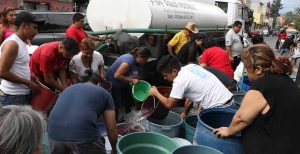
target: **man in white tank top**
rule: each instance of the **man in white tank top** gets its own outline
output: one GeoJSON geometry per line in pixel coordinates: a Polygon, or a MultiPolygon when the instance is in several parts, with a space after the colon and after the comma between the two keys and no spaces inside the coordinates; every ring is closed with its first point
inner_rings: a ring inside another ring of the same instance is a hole
{"type": "Polygon", "coordinates": [[[21,11],[16,17],[15,24],[17,28],[16,32],[9,37],[4,41],[0,47],[0,76],[3,80],[1,81],[0,90],[0,104],[5,105],[18,104],[23,105],[29,103],[30,94],[30,90],[35,90],[38,88],[36,84],[30,80],[30,74],[29,61],[30,57],[26,47],[26,40],[32,40],[37,33],[37,25],[43,23],[44,21],[37,18],[32,14],[25,11],[21,11]]]}

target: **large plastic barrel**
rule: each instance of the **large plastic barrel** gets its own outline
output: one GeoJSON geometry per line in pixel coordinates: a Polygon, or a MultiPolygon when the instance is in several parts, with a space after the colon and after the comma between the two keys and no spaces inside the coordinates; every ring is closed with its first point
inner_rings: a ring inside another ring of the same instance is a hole
{"type": "Polygon", "coordinates": [[[185,146],[178,148],[171,153],[173,154],[223,154],[223,153],[217,150],[210,147],[199,145],[187,145],[189,146],[185,146]]]}
{"type": "Polygon", "coordinates": [[[200,2],[200,0],[154,0],[107,0],[90,0],[87,9],[87,19],[89,24],[93,31],[101,31],[109,29],[119,29],[121,24],[123,28],[166,28],[164,27],[179,29],[183,28],[187,22],[191,21],[195,22],[199,29],[219,28],[223,28],[227,26],[227,16],[223,10],[218,7],[213,4],[215,3],[208,4],[209,1],[205,2],[200,2]]]}
{"type": "Polygon", "coordinates": [[[223,127],[227,127],[229,126],[236,111],[237,110],[222,108],[213,108],[211,109],[207,109],[202,111],[198,116],[198,121],[197,125],[194,139],[196,144],[207,146],[214,148],[224,153],[225,154],[239,154],[243,153],[243,151],[241,141],[241,135],[239,134],[234,135],[230,137],[223,138],[219,138],[213,133],[213,129],[216,128],[223,127]]]}
{"type": "Polygon", "coordinates": [[[129,134],[123,137],[118,141],[117,146],[117,153],[120,154],[169,154],[179,146],[170,138],[164,135],[153,133],[148,132],[146,133],[135,133],[129,134]]]}
{"type": "Polygon", "coordinates": [[[165,135],[169,137],[175,137],[179,135],[180,131],[181,125],[183,122],[183,121],[182,117],[178,114],[170,111],[166,118],[161,120],[159,119],[147,118],[145,129],[150,132],[156,132],[165,135]]]}
{"type": "Polygon", "coordinates": [[[235,91],[233,92],[231,93],[233,93],[233,97],[235,105],[236,105],[237,109],[239,108],[246,93],[247,92],[243,92],[235,91]]]}
{"type": "Polygon", "coordinates": [[[184,121],[185,135],[185,139],[186,139],[191,142],[193,142],[194,135],[196,130],[197,122],[198,122],[197,115],[191,115],[193,116],[188,116],[184,121]]]}

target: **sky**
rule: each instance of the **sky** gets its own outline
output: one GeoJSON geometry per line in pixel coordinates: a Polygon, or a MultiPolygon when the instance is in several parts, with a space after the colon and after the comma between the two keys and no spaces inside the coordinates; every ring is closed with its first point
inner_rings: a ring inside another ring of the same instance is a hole
{"type": "MultiPolygon", "coordinates": [[[[280,13],[285,13],[289,11],[294,11],[295,8],[300,7],[300,0],[281,0],[281,2],[283,5],[283,9],[280,10],[280,13]]],[[[251,0],[252,2],[256,1],[255,2],[259,1],[260,2],[272,2],[272,0],[251,0]]]]}

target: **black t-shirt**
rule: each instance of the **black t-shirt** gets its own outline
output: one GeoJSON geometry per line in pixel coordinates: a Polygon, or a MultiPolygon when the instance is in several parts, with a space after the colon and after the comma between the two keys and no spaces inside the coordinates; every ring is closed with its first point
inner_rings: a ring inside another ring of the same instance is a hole
{"type": "Polygon", "coordinates": [[[299,118],[300,108],[300,90],[290,77],[286,75],[266,74],[264,76],[254,81],[252,87],[251,85],[251,90],[257,90],[261,92],[270,107],[269,111],[263,115],[258,115],[251,125],[250,125],[245,129],[242,132],[244,151],[245,154],[300,154],[300,122],[299,118]]]}
{"type": "Polygon", "coordinates": [[[281,48],[284,49],[290,49],[291,44],[292,45],[295,46],[295,44],[293,40],[294,39],[288,38],[284,41],[284,42],[281,48]]]}
{"type": "Polygon", "coordinates": [[[196,62],[196,60],[197,52],[200,56],[202,54],[203,50],[202,48],[196,45],[195,41],[190,41],[188,42],[182,46],[180,50],[180,51],[174,56],[178,59],[182,65],[185,65],[189,63],[187,62],[192,62],[192,63],[196,62]]]}
{"type": "Polygon", "coordinates": [[[226,87],[232,86],[232,85],[236,83],[237,82],[228,75],[222,71],[218,69],[208,66],[206,66],[203,68],[207,70],[216,76],[223,84],[226,87]]]}

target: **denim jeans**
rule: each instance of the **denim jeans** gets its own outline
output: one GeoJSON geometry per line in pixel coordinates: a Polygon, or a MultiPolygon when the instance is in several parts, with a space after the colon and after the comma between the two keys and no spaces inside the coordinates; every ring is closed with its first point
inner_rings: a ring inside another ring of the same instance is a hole
{"type": "Polygon", "coordinates": [[[49,138],[50,139],[48,139],[51,151],[51,154],[68,154],[72,153],[81,154],[106,154],[105,146],[102,140],[101,139],[94,141],[61,141],[53,140],[49,138]]]}
{"type": "Polygon", "coordinates": [[[4,106],[7,105],[28,105],[30,102],[30,94],[24,95],[12,95],[6,94],[1,91],[0,92],[0,104],[4,106]]]}
{"type": "Polygon", "coordinates": [[[289,55],[289,49],[281,49],[280,53],[282,54],[280,55],[289,55]]]}

